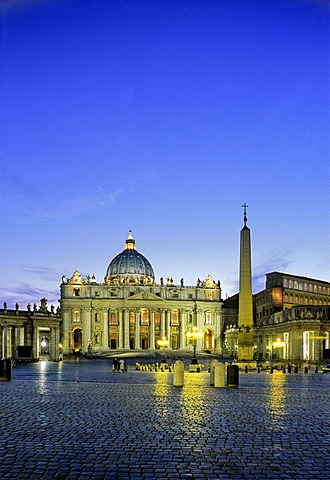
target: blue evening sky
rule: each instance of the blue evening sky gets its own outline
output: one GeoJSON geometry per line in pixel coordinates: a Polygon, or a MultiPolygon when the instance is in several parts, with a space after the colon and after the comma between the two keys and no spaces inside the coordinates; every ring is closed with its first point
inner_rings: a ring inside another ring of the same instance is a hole
{"type": "Polygon", "coordinates": [[[111,259],[123,249],[128,230],[132,229],[138,250],[153,264],[157,280],[171,276],[178,285],[182,276],[188,286],[210,274],[222,284],[223,298],[238,291],[239,232],[243,224],[242,203],[248,203],[248,225],[251,229],[254,285],[254,292],[264,289],[264,274],[274,270],[330,281],[329,232],[330,74],[330,11],[328,2],[321,0],[18,0],[3,0],[1,7],[1,193],[1,263],[0,305],[6,300],[11,308],[17,300],[23,308],[45,296],[51,304],[57,302],[62,275],[71,276],[76,268],[83,276],[95,274],[100,283],[111,259]]]}

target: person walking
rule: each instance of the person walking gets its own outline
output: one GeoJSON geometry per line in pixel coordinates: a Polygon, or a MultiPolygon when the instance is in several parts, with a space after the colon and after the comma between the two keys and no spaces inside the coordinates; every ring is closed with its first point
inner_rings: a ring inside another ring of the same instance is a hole
{"type": "Polygon", "coordinates": [[[122,358],[119,362],[119,369],[121,373],[124,373],[125,369],[125,360],[123,359],[122,358]]]}

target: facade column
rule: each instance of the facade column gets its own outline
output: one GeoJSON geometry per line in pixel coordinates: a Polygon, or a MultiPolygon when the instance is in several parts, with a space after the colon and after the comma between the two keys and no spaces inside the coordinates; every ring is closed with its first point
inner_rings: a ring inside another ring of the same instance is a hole
{"type": "Polygon", "coordinates": [[[217,310],[214,312],[215,316],[215,322],[214,343],[214,349],[217,354],[221,355],[223,352],[223,347],[221,335],[222,329],[221,310],[217,310]]]}
{"type": "Polygon", "coordinates": [[[150,336],[149,349],[151,350],[155,350],[155,313],[154,309],[151,309],[150,314],[151,318],[150,329],[150,336]]]}
{"type": "Polygon", "coordinates": [[[71,310],[67,308],[65,308],[64,307],[62,316],[63,322],[63,336],[62,340],[63,354],[67,354],[71,353],[71,310]]]}
{"type": "Polygon", "coordinates": [[[128,349],[130,348],[129,341],[129,309],[125,308],[127,309],[124,309],[124,349],[128,349]]]}
{"type": "Polygon", "coordinates": [[[91,316],[92,312],[90,307],[87,307],[83,309],[83,317],[82,326],[83,324],[82,333],[82,350],[83,352],[87,352],[88,345],[90,340],[93,342],[92,334],[91,329],[91,316]]]}
{"type": "Polygon", "coordinates": [[[123,349],[123,334],[124,316],[124,309],[120,310],[118,310],[118,349],[123,349]]]}
{"type": "Polygon", "coordinates": [[[106,349],[110,348],[109,347],[109,329],[108,314],[108,310],[105,308],[104,307],[101,311],[101,318],[103,334],[102,339],[102,347],[106,349]]]}
{"type": "Polygon", "coordinates": [[[315,358],[314,356],[315,361],[319,361],[322,360],[322,354],[321,356],[322,347],[322,343],[323,339],[321,339],[321,335],[322,335],[320,330],[316,331],[318,332],[314,332],[314,352],[315,358]]]}
{"type": "Polygon", "coordinates": [[[181,349],[185,349],[186,347],[186,325],[187,311],[182,309],[179,310],[180,331],[180,343],[179,348],[181,349]]]}
{"type": "Polygon", "coordinates": [[[169,342],[168,346],[168,350],[171,350],[172,348],[171,328],[171,321],[170,323],[171,317],[171,312],[170,310],[166,310],[166,336],[169,342]]]}
{"type": "Polygon", "coordinates": [[[135,315],[135,349],[141,349],[141,344],[140,325],[140,309],[135,309],[134,313],[135,315]]]}
{"type": "MultiPolygon", "coordinates": [[[[196,319],[197,331],[200,332],[204,332],[204,318],[205,314],[203,310],[199,309],[197,309],[196,314],[196,319]]],[[[199,351],[203,350],[204,340],[204,335],[203,337],[197,340],[197,351],[199,351]]]]}
{"type": "Polygon", "coordinates": [[[165,309],[161,309],[160,311],[161,313],[161,337],[164,337],[166,335],[165,330],[165,309]]]}

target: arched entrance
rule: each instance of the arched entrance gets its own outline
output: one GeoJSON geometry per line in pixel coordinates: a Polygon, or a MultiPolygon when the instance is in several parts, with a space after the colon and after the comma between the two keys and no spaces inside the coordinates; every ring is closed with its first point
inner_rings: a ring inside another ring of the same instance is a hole
{"type": "Polygon", "coordinates": [[[206,328],[204,331],[204,350],[211,353],[212,352],[214,351],[214,334],[212,329],[210,328],[206,328]]]}
{"type": "Polygon", "coordinates": [[[81,328],[75,328],[72,332],[71,341],[71,345],[72,349],[75,353],[79,353],[82,349],[82,332],[81,328]]]}

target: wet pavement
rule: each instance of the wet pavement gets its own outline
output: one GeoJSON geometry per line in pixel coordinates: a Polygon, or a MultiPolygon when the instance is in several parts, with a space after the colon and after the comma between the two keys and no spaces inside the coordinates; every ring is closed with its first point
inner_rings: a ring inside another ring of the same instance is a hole
{"type": "Polygon", "coordinates": [[[135,371],[133,360],[126,373],[112,373],[110,360],[82,360],[57,363],[45,361],[32,364],[22,364],[13,369],[11,381],[0,382],[1,407],[0,416],[0,479],[84,480],[95,479],[165,479],[307,479],[330,479],[330,374],[314,373],[285,374],[276,371],[271,375],[269,371],[240,373],[238,389],[216,388],[209,386],[209,373],[185,373],[184,387],[173,387],[173,373],[135,371]]]}

